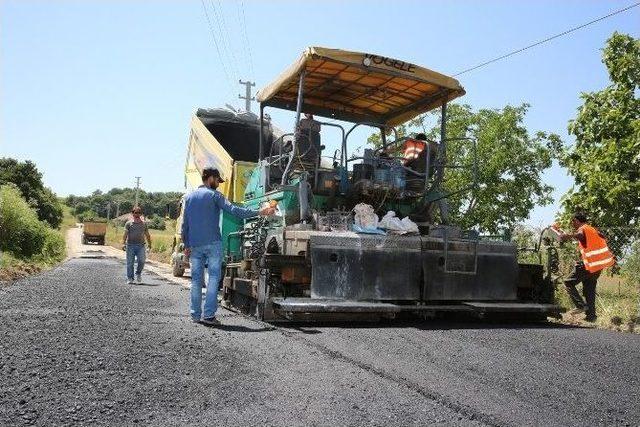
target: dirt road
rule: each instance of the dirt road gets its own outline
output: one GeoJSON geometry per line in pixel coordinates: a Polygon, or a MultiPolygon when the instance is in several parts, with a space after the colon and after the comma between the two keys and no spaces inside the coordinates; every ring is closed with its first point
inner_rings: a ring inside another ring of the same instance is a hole
{"type": "MultiPolygon", "coordinates": [[[[67,259],[80,258],[86,259],[113,258],[123,260],[125,259],[125,251],[106,245],[83,244],[81,238],[83,230],[79,227],[67,229],[66,239],[67,259]]],[[[190,285],[189,276],[182,278],[174,277],[171,270],[171,266],[151,260],[147,259],[145,270],[155,273],[162,278],[183,286],[188,289],[190,285]]]]}
{"type": "Polygon", "coordinates": [[[222,310],[222,328],[206,328],[188,321],[188,290],[156,275],[148,273],[144,285],[124,285],[123,261],[113,258],[74,258],[49,272],[20,281],[0,292],[0,425],[101,424],[143,424],[178,425],[198,423],[245,425],[490,425],[640,425],[640,336],[580,328],[521,325],[485,325],[454,323],[274,327],[222,310]]]}

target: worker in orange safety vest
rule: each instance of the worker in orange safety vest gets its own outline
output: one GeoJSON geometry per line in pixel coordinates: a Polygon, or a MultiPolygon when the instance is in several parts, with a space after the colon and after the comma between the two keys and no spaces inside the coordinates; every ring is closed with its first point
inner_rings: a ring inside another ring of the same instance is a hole
{"type": "Polygon", "coordinates": [[[576,308],[572,310],[573,314],[584,312],[586,321],[593,322],[597,319],[595,305],[597,281],[603,269],[615,265],[615,257],[608,247],[607,242],[602,234],[594,227],[588,224],[585,213],[578,212],[572,216],[571,224],[576,233],[571,234],[562,232],[556,225],[552,226],[558,234],[561,241],[577,239],[582,260],[576,263],[573,273],[564,282],[567,291],[576,308]],[[584,300],[577,291],[576,285],[581,282],[584,300]]]}
{"type": "Polygon", "coordinates": [[[407,139],[404,144],[403,157],[403,162],[406,164],[418,158],[422,152],[426,147],[426,134],[419,134],[413,139],[407,139]]]}

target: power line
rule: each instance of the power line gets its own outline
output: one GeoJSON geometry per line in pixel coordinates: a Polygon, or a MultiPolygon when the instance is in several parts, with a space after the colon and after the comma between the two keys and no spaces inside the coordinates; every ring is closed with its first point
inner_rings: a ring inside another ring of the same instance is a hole
{"type": "Polygon", "coordinates": [[[230,37],[232,33],[228,29],[226,22],[225,15],[226,15],[222,0],[217,0],[218,5],[220,12],[224,33],[226,37],[230,52],[235,64],[238,71],[238,77],[240,76],[239,69],[239,62],[236,57],[234,47],[232,41],[234,39],[230,37]]]}
{"type": "Polygon", "coordinates": [[[228,31],[226,26],[226,22],[224,18],[224,10],[222,5],[218,0],[218,5],[220,9],[220,12],[214,3],[214,0],[210,0],[211,7],[214,12],[214,16],[218,26],[219,32],[221,39],[221,43],[223,48],[226,53],[234,73],[235,73],[235,78],[239,78],[240,75],[235,56],[228,37],[227,38],[228,31]]]}
{"type": "MultiPolygon", "coordinates": [[[[237,28],[240,33],[239,36],[239,40],[241,40],[240,44],[242,45],[244,54],[243,56],[244,62],[244,66],[245,64],[247,70],[249,70],[249,54],[248,54],[246,41],[243,37],[243,25],[241,21],[241,17],[240,4],[239,0],[235,0],[236,12],[236,16],[237,28]]],[[[249,76],[250,78],[253,76],[249,76]]]]}
{"type": "Polygon", "coordinates": [[[620,9],[581,25],[574,27],[552,36],[511,52],[464,70],[453,75],[456,76],[472,71],[517,54],[534,47],[548,42],[593,24],[629,10],[640,5],[640,1],[624,8],[620,9]]]}
{"type": "Polygon", "coordinates": [[[214,44],[216,50],[218,55],[219,60],[228,83],[227,87],[230,93],[233,97],[233,93],[231,87],[232,81],[227,70],[225,65],[223,56],[222,55],[216,38],[214,29],[209,16],[204,0],[201,0],[201,2],[206,19],[214,44]]]}
{"type": "Polygon", "coordinates": [[[246,28],[247,27],[243,0],[236,1],[236,6],[238,13],[238,17],[240,17],[240,11],[242,18],[242,24],[238,25],[242,28],[243,32],[246,50],[248,53],[248,58],[249,66],[252,78],[256,77],[255,76],[253,65],[252,56],[251,45],[248,38],[246,28]]]}

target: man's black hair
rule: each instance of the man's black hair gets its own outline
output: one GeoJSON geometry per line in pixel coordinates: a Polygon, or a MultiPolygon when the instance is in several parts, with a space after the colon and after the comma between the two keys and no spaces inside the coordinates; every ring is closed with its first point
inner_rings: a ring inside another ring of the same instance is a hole
{"type": "Polygon", "coordinates": [[[573,216],[573,219],[575,219],[582,223],[586,223],[587,221],[587,217],[585,213],[581,211],[577,211],[579,212],[575,212],[573,216]]]}
{"type": "Polygon", "coordinates": [[[425,141],[427,140],[426,134],[422,133],[418,133],[417,135],[416,133],[415,139],[425,141]]]}
{"type": "Polygon", "coordinates": [[[222,178],[218,169],[207,167],[202,172],[202,181],[204,182],[210,177],[214,177],[218,178],[220,183],[224,182],[224,179],[222,178]]]}

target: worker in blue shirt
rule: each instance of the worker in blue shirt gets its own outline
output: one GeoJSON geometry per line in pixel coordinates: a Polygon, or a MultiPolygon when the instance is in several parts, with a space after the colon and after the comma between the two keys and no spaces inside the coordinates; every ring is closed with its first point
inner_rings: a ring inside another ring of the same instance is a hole
{"type": "Polygon", "coordinates": [[[183,254],[190,259],[191,271],[191,296],[190,313],[194,322],[211,326],[220,324],[215,317],[217,309],[217,296],[221,274],[221,267],[223,252],[219,221],[221,209],[240,218],[248,218],[260,215],[265,216],[273,215],[276,210],[272,207],[266,207],[258,211],[237,206],[232,204],[216,189],[224,181],[217,169],[211,168],[205,168],[202,172],[202,178],[203,184],[185,198],[181,234],[185,249],[183,254]],[[204,306],[204,313],[202,313],[202,288],[205,263],[208,267],[209,277],[204,306]]]}

